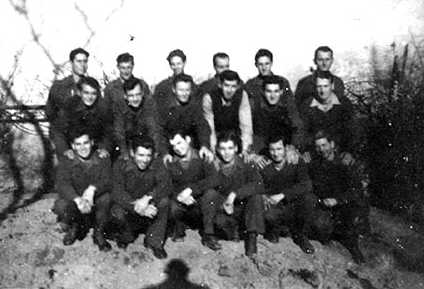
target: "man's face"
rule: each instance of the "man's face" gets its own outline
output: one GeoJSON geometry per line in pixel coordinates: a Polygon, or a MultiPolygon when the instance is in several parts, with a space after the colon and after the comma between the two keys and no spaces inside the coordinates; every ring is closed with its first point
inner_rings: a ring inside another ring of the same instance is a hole
{"type": "Polygon", "coordinates": [[[324,159],[331,160],[334,156],[335,149],[335,145],[334,141],[328,141],[328,139],[326,138],[321,138],[316,140],[315,141],[315,146],[316,150],[324,159]]]}
{"type": "Polygon", "coordinates": [[[88,58],[85,54],[81,53],[77,54],[76,54],[72,62],[71,61],[72,67],[72,69],[73,73],[79,76],[83,76],[86,75],[88,67],[88,58]]]}
{"type": "Polygon", "coordinates": [[[229,69],[229,58],[225,57],[223,58],[218,57],[215,61],[214,68],[216,72],[216,74],[220,74],[220,73],[229,69]]]}
{"type": "Polygon", "coordinates": [[[93,142],[87,134],[85,134],[81,136],[74,139],[71,145],[71,146],[73,150],[79,158],[86,159],[91,155],[92,148],[94,144],[93,142]]]}
{"type": "Polygon", "coordinates": [[[217,147],[217,151],[221,159],[224,163],[230,163],[234,161],[238,150],[237,146],[233,141],[229,140],[230,141],[223,142],[219,142],[218,146],[217,147]]]}
{"type": "Polygon", "coordinates": [[[83,84],[81,88],[80,95],[83,103],[87,106],[91,106],[95,103],[98,96],[98,91],[94,88],[87,84],[83,84]]]}
{"type": "Polygon", "coordinates": [[[133,159],[137,167],[142,171],[147,170],[150,165],[153,159],[153,154],[152,149],[143,147],[142,146],[138,146],[137,148],[132,154],[133,159]]]}
{"type": "Polygon", "coordinates": [[[324,102],[324,103],[329,100],[330,96],[332,95],[333,89],[334,88],[333,85],[329,79],[323,78],[317,78],[316,81],[316,85],[317,93],[322,102],[324,102]]]}
{"type": "Polygon", "coordinates": [[[138,108],[140,106],[143,99],[143,94],[142,90],[141,85],[137,84],[132,90],[128,90],[125,95],[127,101],[130,107],[138,108]]]}
{"type": "Polygon", "coordinates": [[[171,69],[172,70],[174,75],[176,75],[180,74],[184,72],[185,63],[182,58],[178,56],[174,56],[169,60],[169,64],[171,69]]]}
{"type": "Polygon", "coordinates": [[[239,87],[238,81],[236,80],[226,80],[224,79],[221,84],[220,86],[221,86],[224,98],[227,101],[231,101],[234,96],[236,92],[239,87]]]}
{"type": "Polygon", "coordinates": [[[333,57],[331,52],[328,52],[318,51],[317,54],[315,61],[316,66],[317,64],[317,69],[321,71],[329,71],[332,65],[333,61],[333,57]]]}
{"type": "Polygon", "coordinates": [[[181,157],[185,157],[189,151],[190,148],[190,144],[191,140],[189,136],[186,136],[184,139],[180,134],[176,134],[173,138],[170,139],[170,143],[172,147],[173,152],[178,156],[181,157]]]}
{"type": "Polygon", "coordinates": [[[284,144],[282,140],[280,140],[272,144],[271,142],[269,145],[269,153],[271,158],[273,162],[278,164],[279,163],[283,162],[285,157],[285,149],[284,144]]]}
{"type": "Polygon", "coordinates": [[[175,94],[177,101],[181,104],[185,104],[189,102],[191,93],[191,84],[190,82],[178,81],[172,89],[174,94],[175,94]]]}
{"type": "Polygon", "coordinates": [[[263,76],[271,74],[272,62],[269,57],[265,56],[264,56],[257,58],[256,64],[255,64],[258,70],[259,74],[263,76]]]}
{"type": "Polygon", "coordinates": [[[264,90],[264,92],[265,98],[268,104],[272,106],[276,105],[280,100],[281,97],[283,93],[283,90],[281,89],[279,84],[266,84],[264,90]]]}
{"type": "Polygon", "coordinates": [[[126,80],[130,79],[131,78],[134,66],[135,65],[131,62],[120,62],[117,67],[119,71],[120,77],[121,79],[126,80]]]}

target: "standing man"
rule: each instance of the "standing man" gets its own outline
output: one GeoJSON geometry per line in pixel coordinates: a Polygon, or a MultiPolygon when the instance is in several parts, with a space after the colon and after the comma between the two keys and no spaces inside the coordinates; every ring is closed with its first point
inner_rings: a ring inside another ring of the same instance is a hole
{"type": "Polygon", "coordinates": [[[63,245],[71,245],[78,239],[82,240],[88,231],[90,219],[94,219],[95,228],[94,226],[93,240],[101,251],[110,251],[111,245],[104,239],[104,230],[108,220],[110,207],[111,177],[111,164],[109,158],[101,158],[98,152],[93,151],[94,142],[88,130],[83,127],[74,127],[69,134],[69,138],[73,152],[75,156],[73,159],[64,158],[59,164],[56,182],[56,187],[60,198],[55,202],[53,210],[57,215],[58,221],[65,224],[66,229],[66,233],[63,239],[63,245]]]}
{"type": "Polygon", "coordinates": [[[251,148],[253,135],[252,122],[252,113],[247,93],[240,86],[241,81],[237,72],[229,70],[225,70],[219,75],[220,81],[218,87],[203,96],[203,115],[209,125],[211,133],[210,140],[211,147],[214,148],[217,142],[216,138],[217,134],[229,131],[235,132],[241,139],[241,152],[245,157],[251,148]]]}
{"type": "Polygon", "coordinates": [[[113,171],[113,192],[112,194],[114,203],[111,210],[111,214],[114,221],[118,224],[121,229],[120,235],[117,239],[118,246],[122,248],[126,248],[128,244],[132,242],[137,238],[136,233],[137,229],[143,228],[146,229],[144,243],[145,247],[151,249],[155,257],[159,259],[167,258],[167,254],[164,248],[169,206],[169,195],[171,188],[169,176],[160,159],[154,159],[155,150],[153,140],[147,136],[136,136],[132,141],[132,149],[130,153],[131,158],[127,160],[120,159],[114,164],[113,171]]]}
{"type": "Polygon", "coordinates": [[[89,53],[85,50],[81,48],[76,48],[70,52],[69,59],[71,63],[72,71],[71,75],[61,80],[56,80],[50,89],[46,105],[45,112],[50,124],[50,128],[49,133],[59,159],[62,159],[65,151],[67,146],[63,133],[65,129],[66,118],[65,113],[67,102],[73,96],[77,94],[77,89],[76,85],[80,79],[82,77],[86,75],[88,66],[88,61],[89,53]]]}
{"type": "Polygon", "coordinates": [[[213,65],[215,72],[215,73],[214,77],[210,78],[211,79],[206,80],[199,85],[198,93],[196,98],[201,100],[204,94],[209,93],[213,90],[217,88],[220,81],[219,78],[219,74],[226,70],[229,70],[230,64],[230,59],[228,54],[223,52],[219,52],[213,55],[213,65]]]}
{"type": "MultiPolygon", "coordinates": [[[[334,60],[333,55],[333,51],[330,47],[326,46],[320,46],[315,50],[314,57],[314,62],[316,66],[316,70],[311,74],[303,78],[298,82],[295,93],[295,96],[297,107],[299,107],[309,98],[313,97],[317,97],[315,86],[316,82],[317,73],[324,71],[330,72],[330,70],[334,60]]],[[[337,96],[342,102],[348,100],[344,93],[345,89],[343,80],[333,74],[334,84],[334,92],[337,96]]]]}

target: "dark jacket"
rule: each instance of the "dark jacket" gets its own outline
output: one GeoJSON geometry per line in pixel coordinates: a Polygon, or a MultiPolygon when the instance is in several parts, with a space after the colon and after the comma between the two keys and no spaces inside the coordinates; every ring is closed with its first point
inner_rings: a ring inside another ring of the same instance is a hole
{"type": "MultiPolygon", "coordinates": [[[[163,103],[164,102],[168,102],[172,101],[173,91],[172,93],[173,82],[174,76],[170,76],[157,84],[154,89],[153,95],[153,99],[158,100],[163,103]]],[[[197,93],[197,85],[193,83],[192,90],[192,96],[195,96],[197,93]]]]}
{"type": "MultiPolygon", "coordinates": [[[[248,94],[250,99],[254,101],[256,103],[260,101],[263,97],[263,76],[259,75],[255,77],[248,80],[244,86],[244,88],[248,94]]],[[[289,81],[288,81],[285,77],[276,75],[280,79],[284,92],[282,98],[287,100],[288,104],[291,106],[296,107],[294,101],[292,90],[291,90],[289,81]]]]}
{"type": "Polygon", "coordinates": [[[92,185],[96,187],[95,197],[111,191],[111,164],[109,159],[101,159],[95,151],[88,161],[82,161],[77,157],[73,160],[65,159],[59,163],[56,181],[56,187],[60,197],[67,200],[71,201],[82,195],[85,189],[90,185],[92,185]]]}
{"type": "Polygon", "coordinates": [[[158,204],[160,200],[169,196],[171,191],[171,185],[169,175],[163,165],[162,160],[158,159],[154,160],[148,169],[144,171],[139,170],[139,169],[132,158],[128,160],[120,160],[116,161],[113,167],[113,184],[112,197],[115,202],[128,210],[133,210],[134,206],[132,202],[146,195],[152,196],[155,203],[158,204]]]}
{"type": "Polygon", "coordinates": [[[262,176],[265,188],[265,194],[270,195],[278,194],[283,193],[285,196],[285,200],[289,202],[303,195],[312,191],[312,183],[309,177],[308,173],[308,169],[305,163],[300,159],[298,164],[285,164],[281,170],[277,170],[273,164],[268,165],[263,169],[260,172],[262,176]]]}
{"type": "Polygon", "coordinates": [[[172,180],[174,192],[174,197],[186,188],[192,188],[192,195],[195,197],[201,196],[207,189],[215,189],[219,184],[218,174],[214,165],[206,162],[200,158],[197,151],[193,150],[193,154],[191,160],[184,164],[177,156],[171,163],[167,164],[167,168],[172,180]]]}

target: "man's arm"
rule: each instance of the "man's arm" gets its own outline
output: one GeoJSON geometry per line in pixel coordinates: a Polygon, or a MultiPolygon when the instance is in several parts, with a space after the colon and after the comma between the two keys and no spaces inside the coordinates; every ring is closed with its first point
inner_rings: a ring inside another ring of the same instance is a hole
{"type": "Polygon", "coordinates": [[[303,160],[299,160],[299,163],[296,165],[297,181],[292,187],[286,188],[284,188],[280,191],[285,195],[285,199],[288,201],[292,200],[298,197],[299,196],[312,191],[312,182],[309,177],[307,168],[303,160]]]}
{"type": "Polygon", "coordinates": [[[50,123],[56,119],[57,115],[57,110],[58,110],[56,102],[57,92],[57,83],[53,83],[53,84],[49,92],[48,97],[45,108],[45,112],[48,119],[50,123]]]}
{"type": "Polygon", "coordinates": [[[214,115],[212,107],[212,101],[211,97],[208,93],[203,96],[202,106],[203,110],[203,116],[207,123],[208,123],[210,130],[210,146],[213,152],[215,149],[216,143],[217,141],[215,128],[214,123],[214,115]]]}
{"type": "Polygon", "coordinates": [[[63,160],[65,161],[60,162],[58,167],[58,171],[56,175],[57,189],[59,196],[64,199],[71,201],[80,196],[76,191],[73,186],[72,183],[72,168],[69,161],[67,160],[63,160]]]}
{"type": "Polygon", "coordinates": [[[170,196],[173,190],[172,189],[172,185],[171,178],[167,170],[163,164],[161,160],[156,160],[154,165],[156,168],[156,185],[154,189],[153,190],[153,195],[152,195],[154,200],[159,203],[161,199],[166,198],[170,196]]]}
{"type": "Polygon", "coordinates": [[[258,172],[253,166],[247,165],[246,164],[247,181],[246,183],[242,185],[239,189],[236,190],[236,195],[238,199],[244,199],[252,195],[259,194],[264,194],[265,191],[263,181],[261,176],[258,172]]]}
{"type": "Polygon", "coordinates": [[[133,210],[135,206],[131,203],[136,200],[126,191],[125,181],[126,183],[125,174],[125,160],[118,160],[113,167],[113,178],[112,195],[112,199],[117,203],[123,207],[129,210],[133,210]]]}
{"type": "Polygon", "coordinates": [[[113,107],[113,135],[122,155],[126,155],[128,154],[128,150],[126,142],[125,121],[125,115],[122,107],[119,104],[113,107]]]}
{"type": "Polygon", "coordinates": [[[210,189],[214,189],[219,186],[220,182],[219,176],[217,171],[214,165],[205,161],[201,161],[202,163],[202,169],[204,173],[204,178],[196,182],[190,184],[186,187],[190,187],[192,190],[192,195],[195,196],[199,196],[203,194],[206,190],[210,189]]]}
{"type": "Polygon", "coordinates": [[[155,142],[156,149],[161,155],[165,155],[168,151],[168,147],[164,132],[163,131],[163,127],[159,125],[159,113],[155,102],[151,96],[146,95],[143,111],[145,117],[144,121],[147,128],[149,134],[155,142]]]}
{"type": "Polygon", "coordinates": [[[192,109],[192,116],[191,116],[194,122],[196,129],[196,133],[201,147],[211,148],[210,147],[211,145],[210,140],[211,132],[211,128],[204,116],[202,112],[202,108],[199,107],[193,104],[192,109]]]}
{"type": "Polygon", "coordinates": [[[111,162],[109,158],[103,158],[105,159],[100,159],[100,163],[99,164],[96,168],[96,177],[93,183],[93,187],[94,185],[96,189],[96,196],[102,195],[103,194],[107,192],[111,192],[112,190],[112,173],[111,162]]]}
{"type": "Polygon", "coordinates": [[[253,142],[253,136],[252,113],[248,95],[245,90],[244,92],[243,90],[242,99],[240,104],[239,113],[239,121],[241,134],[242,146],[242,152],[247,152],[251,146],[253,142]]]}

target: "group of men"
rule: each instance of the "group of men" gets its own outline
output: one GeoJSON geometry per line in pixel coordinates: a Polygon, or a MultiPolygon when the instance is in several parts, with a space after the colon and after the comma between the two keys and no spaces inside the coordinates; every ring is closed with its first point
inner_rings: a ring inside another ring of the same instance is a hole
{"type": "Polygon", "coordinates": [[[87,75],[88,52],[80,47],[70,52],[72,75],[53,83],[46,106],[46,114],[50,122],[50,136],[58,157],[56,187],[59,194],[54,210],[65,232],[63,243],[68,246],[85,237],[89,228],[94,227],[93,240],[103,252],[112,249],[108,239],[114,240],[119,247],[126,248],[141,232],[145,233],[144,244],[158,258],[168,257],[163,245],[168,237],[175,242],[183,241],[187,227],[198,228],[203,245],[213,250],[221,250],[220,239],[244,241],[246,255],[253,258],[257,253],[257,236],[261,234],[270,242],[277,243],[280,236],[290,235],[295,243],[307,254],[315,253],[310,238],[326,242],[336,238],[344,244],[358,263],[364,260],[357,242],[368,229],[367,178],[362,164],[354,158],[355,122],[350,101],[344,94],[344,82],[330,72],[334,52],[327,46],[316,48],[314,60],[317,70],[300,80],[294,95],[287,79],[272,72],[273,55],[268,49],[259,49],[254,58],[259,74],[245,83],[229,67],[229,55],[217,52],[212,58],[216,76],[198,85],[184,71],[187,56],[179,49],[171,51],[167,59],[174,74],[156,85],[153,94],[145,81],[133,75],[134,57],[127,52],[116,57],[119,78],[106,84],[103,94],[97,80],[87,75]]]}

